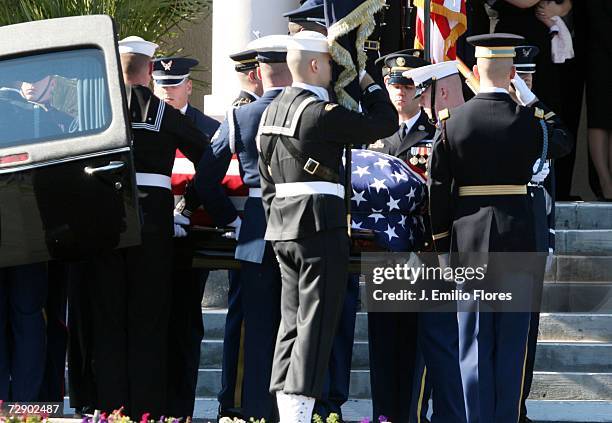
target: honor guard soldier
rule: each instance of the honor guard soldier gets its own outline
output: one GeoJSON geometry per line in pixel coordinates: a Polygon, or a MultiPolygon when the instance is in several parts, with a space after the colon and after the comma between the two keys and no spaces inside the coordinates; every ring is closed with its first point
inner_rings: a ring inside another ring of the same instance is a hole
{"type": "Polygon", "coordinates": [[[237,244],[235,258],[241,261],[241,269],[239,275],[239,300],[244,320],[244,367],[241,409],[243,417],[277,421],[277,414],[274,398],[269,391],[269,386],[275,342],[280,320],[280,299],[281,283],[280,270],[271,244],[265,241],[266,220],[262,204],[256,138],[259,122],[265,109],[285,86],[291,86],[291,75],[286,63],[287,35],[269,35],[249,43],[248,48],[257,52],[258,76],[262,81],[264,92],[261,98],[242,107],[230,110],[212,144],[213,156],[204,158],[198,166],[196,184],[201,198],[208,198],[210,181],[220,183],[226,173],[233,155],[237,154],[242,179],[249,188],[249,197],[245,205],[242,221],[238,216],[236,209],[227,197],[207,210],[219,226],[231,224],[232,220],[237,220],[237,244]]]}
{"type": "MultiPolygon", "coordinates": [[[[321,397],[316,400],[314,412],[324,420],[331,414],[335,413],[342,419],[342,406],[348,399],[349,395],[352,358],[356,318],[357,311],[359,306],[359,274],[349,274],[347,282],[347,289],[339,324],[333,344],[328,372],[321,397]]],[[[294,35],[302,31],[314,31],[327,36],[327,31],[324,6],[324,0],[307,0],[302,2],[300,7],[284,14],[288,21],[289,34],[294,35]]]]}
{"type": "Polygon", "coordinates": [[[241,90],[238,96],[232,103],[232,107],[239,107],[243,105],[248,104],[260,98],[262,94],[262,81],[258,78],[256,69],[259,66],[256,58],[256,52],[252,50],[247,50],[245,51],[230,55],[230,57],[235,63],[235,70],[240,84],[241,90]]]}
{"type": "Polygon", "coordinates": [[[384,91],[366,73],[360,83],[363,93],[362,103],[369,114],[353,112],[329,101],[328,89],[331,82],[332,62],[326,37],[313,31],[302,31],[289,40],[287,60],[293,79],[292,87],[286,89],[270,104],[261,120],[259,144],[262,193],[268,223],[264,239],[272,242],[280,265],[282,277],[281,320],[275,351],[270,390],[276,394],[281,422],[305,423],[311,421],[315,398],[321,398],[328,368],[331,350],[345,295],[349,254],[344,189],[338,176],[343,148],[358,139],[367,143],[392,134],[397,128],[397,114],[384,91]]]}
{"type": "MultiPolygon", "coordinates": [[[[568,153],[572,145],[570,137],[558,118],[523,85],[514,82],[520,106],[513,101],[508,90],[515,71],[513,66],[514,48],[525,41],[522,37],[510,34],[488,34],[467,38],[476,48],[477,64],[473,71],[480,81],[481,92],[467,103],[451,111],[443,110],[439,113],[441,124],[441,136],[434,144],[430,173],[430,214],[437,252],[479,253],[479,261],[483,254],[488,254],[486,279],[490,283],[508,282],[513,285],[533,280],[533,276],[516,269],[508,269],[488,252],[536,252],[532,204],[526,187],[532,177],[534,161],[539,158],[556,158],[568,153]],[[539,140],[548,138],[548,148],[539,140]]],[[[468,418],[475,421],[516,422],[519,417],[530,316],[529,312],[479,312],[477,324],[477,376],[466,381],[467,397],[472,390],[477,392],[477,401],[468,400],[468,418]]]]}
{"type": "MultiPolygon", "coordinates": [[[[551,160],[546,160],[541,167],[539,158],[534,165],[533,170],[534,174],[528,186],[528,191],[533,203],[532,209],[534,214],[534,226],[536,237],[536,251],[550,254],[545,266],[542,259],[541,274],[537,281],[541,295],[545,271],[554,251],[555,240],[555,174],[551,160]]],[[[527,416],[526,401],[530,393],[533,377],[540,316],[540,312],[534,311],[531,315],[526,362],[524,374],[524,385],[521,403],[520,422],[525,423],[532,422],[527,416]]],[[[516,79],[521,79],[529,90],[532,90],[533,78],[536,68],[535,58],[540,50],[535,46],[517,46],[514,61],[517,76],[513,79],[513,85],[510,91],[517,102],[514,86],[522,83],[516,79]]]]}
{"type": "MultiPolygon", "coordinates": [[[[228,307],[225,324],[221,389],[218,395],[219,407],[218,417],[242,418],[242,394],[244,383],[244,324],[240,288],[240,270],[228,270],[229,287],[228,294],[228,307]]],[[[257,74],[258,62],[256,57],[258,53],[250,49],[229,56],[235,63],[235,71],[241,87],[241,91],[230,107],[237,109],[258,100],[262,94],[262,83],[257,74]]],[[[232,160],[237,159],[235,155],[232,160]]]]}
{"type": "MultiPolygon", "coordinates": [[[[170,321],[168,346],[169,361],[168,414],[175,416],[192,416],[194,407],[202,340],[204,335],[201,304],[208,272],[207,270],[193,268],[194,241],[184,228],[198,218],[193,213],[201,205],[193,186],[192,179],[195,172],[193,164],[177,148],[172,173],[172,189],[177,205],[175,209],[175,224],[174,255],[172,273],[172,306],[170,314],[170,321]]],[[[198,60],[189,58],[165,57],[153,60],[153,72],[154,92],[157,97],[187,116],[200,131],[210,140],[219,126],[218,121],[204,114],[188,103],[192,92],[191,69],[199,64],[198,60]]]]}
{"type": "MultiPolygon", "coordinates": [[[[417,420],[427,406],[427,394],[432,392],[434,406],[432,422],[466,422],[466,417],[461,376],[459,342],[459,330],[456,312],[433,311],[420,313],[418,317],[418,343],[422,359],[417,361],[414,392],[424,392],[413,403],[412,415],[417,420]]],[[[458,72],[456,62],[449,61],[416,68],[403,73],[404,77],[412,79],[415,86],[415,96],[432,123],[436,124],[437,130],[433,137],[435,141],[440,135],[436,112],[445,108],[452,109],[464,103],[461,80],[458,72]]],[[[430,262],[425,254],[424,259],[429,266],[436,266],[439,264],[430,262]]],[[[432,240],[431,227],[427,227],[427,237],[432,240]]]]}
{"type": "Polygon", "coordinates": [[[189,118],[157,98],[147,86],[151,81],[152,66],[151,59],[157,46],[138,37],[129,37],[119,42],[119,50],[125,84],[132,129],[134,159],[142,218],[141,245],[98,256],[93,261],[95,276],[91,291],[94,314],[94,332],[97,340],[103,341],[94,343],[93,359],[98,399],[96,409],[111,410],[124,406],[127,415],[138,416],[148,411],[153,416],[167,415],[168,363],[168,328],[172,301],[173,215],[174,202],[171,190],[171,176],[176,148],[180,149],[193,163],[197,163],[205,150],[211,151],[207,137],[198,130],[189,118]]]}
{"type": "MultiPolygon", "coordinates": [[[[410,418],[412,400],[416,400],[419,392],[412,392],[417,357],[417,313],[381,313],[369,312],[368,317],[368,333],[370,360],[370,376],[374,421],[382,414],[393,422],[408,422],[410,418]]],[[[385,153],[401,158],[415,171],[421,175],[424,187],[426,177],[426,164],[432,141],[436,128],[429,121],[427,114],[421,110],[419,99],[415,98],[415,88],[413,80],[403,76],[403,72],[431,64],[422,58],[423,50],[413,49],[387,55],[384,59],[384,79],[391,101],[399,114],[399,130],[391,136],[369,145],[368,149],[385,153]]],[[[425,389],[423,402],[427,403],[430,393],[425,389]]]]}

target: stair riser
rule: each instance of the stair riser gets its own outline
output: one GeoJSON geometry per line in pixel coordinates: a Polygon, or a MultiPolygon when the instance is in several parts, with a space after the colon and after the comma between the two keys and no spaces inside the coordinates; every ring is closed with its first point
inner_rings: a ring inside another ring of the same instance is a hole
{"type": "MultiPolygon", "coordinates": [[[[540,318],[539,340],[544,341],[575,342],[591,342],[612,343],[612,314],[542,314],[540,318]]],[[[206,340],[222,340],[224,336],[224,331],[226,315],[224,312],[213,312],[205,311],[203,315],[206,340]]],[[[359,312],[356,317],[355,336],[355,341],[366,341],[368,337],[367,312],[359,312]]]]}

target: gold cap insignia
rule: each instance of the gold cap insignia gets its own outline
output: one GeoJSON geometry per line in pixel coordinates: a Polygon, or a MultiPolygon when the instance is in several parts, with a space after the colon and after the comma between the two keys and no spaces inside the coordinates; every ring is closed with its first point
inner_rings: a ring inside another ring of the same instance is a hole
{"type": "Polygon", "coordinates": [[[170,61],[166,63],[167,62],[161,61],[161,63],[165,71],[170,71],[172,66],[173,62],[171,59],[170,61]]]}
{"type": "Polygon", "coordinates": [[[396,59],[396,64],[400,67],[401,67],[405,66],[406,62],[406,60],[402,57],[400,57],[396,59]]]}

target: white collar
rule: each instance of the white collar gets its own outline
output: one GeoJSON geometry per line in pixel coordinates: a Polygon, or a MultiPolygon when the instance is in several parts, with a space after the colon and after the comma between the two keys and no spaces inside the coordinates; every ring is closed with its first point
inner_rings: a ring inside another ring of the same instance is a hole
{"type": "Polygon", "coordinates": [[[269,87],[264,90],[264,93],[271,91],[280,90],[284,89],[282,88],[284,87],[269,87]]]}
{"type": "Polygon", "coordinates": [[[509,94],[508,90],[502,88],[496,87],[481,87],[479,92],[482,93],[502,93],[509,94]]]}
{"type": "Polygon", "coordinates": [[[185,115],[187,109],[189,105],[188,102],[185,106],[178,110],[182,113],[181,114],[185,115]]]}
{"type": "Polygon", "coordinates": [[[402,123],[406,125],[406,133],[410,132],[411,129],[418,120],[420,117],[422,112],[419,109],[419,112],[415,115],[409,119],[403,122],[402,123]]]}
{"type": "Polygon", "coordinates": [[[310,84],[299,82],[293,82],[292,87],[302,88],[303,89],[308,90],[312,92],[319,97],[319,99],[326,101],[330,101],[329,95],[328,91],[324,87],[316,86],[310,84]]]}
{"type": "Polygon", "coordinates": [[[12,91],[17,93],[21,96],[22,95],[20,90],[15,88],[4,87],[0,87],[0,91],[12,91]]]}
{"type": "Polygon", "coordinates": [[[241,90],[249,94],[255,98],[256,100],[260,98],[260,96],[251,91],[246,89],[243,89],[241,90]]]}

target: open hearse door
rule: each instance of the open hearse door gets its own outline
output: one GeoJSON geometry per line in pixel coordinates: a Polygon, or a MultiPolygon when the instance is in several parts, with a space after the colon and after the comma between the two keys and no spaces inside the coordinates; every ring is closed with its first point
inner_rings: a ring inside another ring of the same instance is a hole
{"type": "Polygon", "coordinates": [[[110,17],[99,15],[61,18],[0,27],[0,267],[24,264],[54,259],[75,259],[89,256],[111,249],[135,245],[140,242],[140,225],[129,127],[114,24],[110,17]]]}

